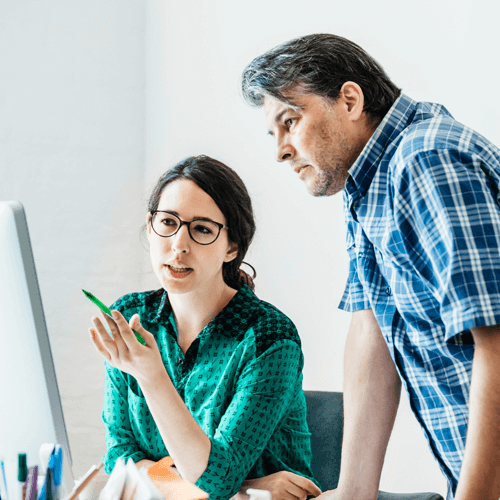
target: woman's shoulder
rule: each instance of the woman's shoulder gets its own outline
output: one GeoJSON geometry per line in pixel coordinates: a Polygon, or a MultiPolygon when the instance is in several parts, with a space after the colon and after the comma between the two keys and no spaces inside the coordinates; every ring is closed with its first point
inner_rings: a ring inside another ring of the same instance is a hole
{"type": "Polygon", "coordinates": [[[301,347],[301,342],[295,324],[288,316],[275,306],[265,301],[260,299],[252,292],[248,289],[246,291],[247,299],[252,308],[252,318],[248,326],[251,327],[252,333],[255,336],[257,345],[264,349],[270,345],[282,340],[287,340],[291,341],[301,347]]]}

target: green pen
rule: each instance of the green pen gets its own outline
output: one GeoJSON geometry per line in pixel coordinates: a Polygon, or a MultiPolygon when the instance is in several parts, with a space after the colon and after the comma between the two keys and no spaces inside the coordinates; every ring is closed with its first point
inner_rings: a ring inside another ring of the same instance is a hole
{"type": "MultiPolygon", "coordinates": [[[[93,303],[99,307],[102,312],[112,320],[115,321],[112,315],[111,314],[111,310],[107,307],[93,295],[89,292],[86,291],[82,289],[82,290],[86,297],[90,299],[93,303]]],[[[135,335],[137,339],[142,345],[146,345],[146,341],[142,338],[143,337],[133,330],[132,330],[135,335]]]]}

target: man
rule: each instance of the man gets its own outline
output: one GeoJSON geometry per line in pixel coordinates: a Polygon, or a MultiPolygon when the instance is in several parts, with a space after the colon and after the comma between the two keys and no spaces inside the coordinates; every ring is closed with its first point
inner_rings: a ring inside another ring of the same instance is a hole
{"type": "Polygon", "coordinates": [[[243,95],[250,104],[263,107],[269,132],[275,138],[277,161],[288,163],[314,196],[329,196],[343,190],[350,266],[348,281],[340,307],[353,313],[345,349],[344,374],[345,421],[340,479],[336,491],[322,494],[330,499],[376,499],[384,457],[399,402],[401,381],[408,391],[412,408],[449,483],[448,499],[498,499],[500,495],[500,295],[500,151],[476,132],[455,121],[445,108],[437,104],[415,102],[399,90],[375,60],[354,43],[334,35],[313,35],[286,42],[254,60],[243,72],[243,95]]]}

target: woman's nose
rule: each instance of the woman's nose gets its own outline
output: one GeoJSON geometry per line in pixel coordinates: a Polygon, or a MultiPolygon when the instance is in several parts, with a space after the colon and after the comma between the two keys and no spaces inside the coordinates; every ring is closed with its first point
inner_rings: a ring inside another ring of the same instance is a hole
{"type": "Polygon", "coordinates": [[[190,249],[191,240],[187,224],[183,224],[179,229],[176,234],[171,237],[172,241],[172,248],[175,252],[180,253],[186,253],[190,249]]]}

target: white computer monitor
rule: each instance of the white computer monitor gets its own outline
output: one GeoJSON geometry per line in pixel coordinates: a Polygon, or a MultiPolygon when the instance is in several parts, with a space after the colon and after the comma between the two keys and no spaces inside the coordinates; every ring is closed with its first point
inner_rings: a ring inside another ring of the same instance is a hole
{"type": "Polygon", "coordinates": [[[0,452],[7,463],[17,464],[17,453],[26,453],[28,466],[35,465],[42,466],[39,462],[39,448],[44,443],[59,443],[63,450],[64,457],[62,481],[69,493],[74,485],[71,467],[72,462],[53,360],[36,273],[25,214],[22,204],[16,201],[0,201],[0,452]]]}

